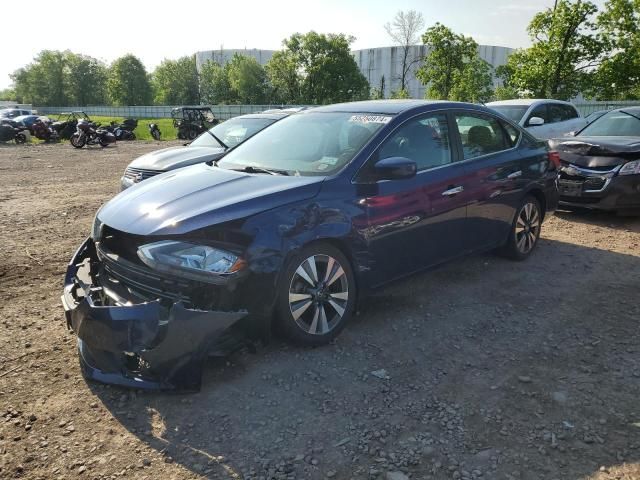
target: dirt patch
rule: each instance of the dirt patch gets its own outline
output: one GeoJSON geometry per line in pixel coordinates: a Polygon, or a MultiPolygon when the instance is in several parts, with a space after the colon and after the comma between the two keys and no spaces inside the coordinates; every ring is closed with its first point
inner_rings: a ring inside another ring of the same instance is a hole
{"type": "Polygon", "coordinates": [[[244,353],[208,363],[201,393],[191,395],[151,394],[86,383],[79,372],[74,337],[66,331],[59,299],[66,262],[89,231],[96,208],[119,190],[118,180],[130,159],[170,143],[137,142],[106,148],[75,150],[68,145],[0,146],[0,410],[0,478],[248,478],[377,478],[462,479],[640,479],[640,327],[640,220],[597,214],[561,213],[545,222],[540,247],[528,262],[513,263],[491,255],[474,256],[396,284],[376,294],[332,346],[301,350],[276,341],[254,354],[244,353]],[[387,379],[372,374],[386,369],[387,379]]]}

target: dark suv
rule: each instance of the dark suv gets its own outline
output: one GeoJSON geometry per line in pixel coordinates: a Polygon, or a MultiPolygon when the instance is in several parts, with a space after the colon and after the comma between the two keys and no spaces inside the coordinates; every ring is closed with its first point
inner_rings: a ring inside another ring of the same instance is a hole
{"type": "Polygon", "coordinates": [[[198,388],[203,359],[237,334],[263,332],[274,320],[288,337],[302,344],[317,345],[330,341],[344,328],[357,305],[373,288],[466,254],[495,249],[518,261],[527,258],[537,245],[543,219],[557,205],[557,156],[519,127],[487,108],[471,104],[404,100],[347,103],[323,107],[291,115],[260,132],[217,161],[200,164],[157,176],[119,194],[97,212],[92,233],[72,259],[66,276],[63,300],[69,325],[79,336],[79,349],[85,376],[102,381],[149,388],[198,388]]]}

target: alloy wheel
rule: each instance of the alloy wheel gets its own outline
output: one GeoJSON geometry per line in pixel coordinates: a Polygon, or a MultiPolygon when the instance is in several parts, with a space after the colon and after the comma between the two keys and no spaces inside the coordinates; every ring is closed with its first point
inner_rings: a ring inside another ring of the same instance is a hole
{"type": "Polygon", "coordinates": [[[536,204],[532,202],[527,202],[520,211],[517,219],[515,227],[516,245],[520,253],[525,254],[529,253],[534,247],[538,238],[540,230],[540,217],[539,210],[536,204]]]}
{"type": "Polygon", "coordinates": [[[319,254],[308,257],[302,261],[295,271],[290,283],[288,299],[290,312],[298,327],[308,334],[315,335],[325,335],[331,331],[339,324],[345,313],[349,297],[349,283],[347,275],[343,267],[338,260],[329,255],[319,254]]]}

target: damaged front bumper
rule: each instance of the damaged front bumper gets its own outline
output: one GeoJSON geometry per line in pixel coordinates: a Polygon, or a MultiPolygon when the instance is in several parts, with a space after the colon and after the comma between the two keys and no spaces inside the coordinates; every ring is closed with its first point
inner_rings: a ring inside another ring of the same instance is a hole
{"type": "Polygon", "coordinates": [[[133,303],[111,292],[96,281],[99,261],[94,242],[89,238],[78,249],[68,266],[62,299],[68,327],[77,334],[80,364],[85,377],[101,382],[142,389],[199,390],[203,366],[208,354],[225,332],[245,316],[247,312],[226,312],[189,309],[180,300],[169,304],[160,300],[133,303]]]}

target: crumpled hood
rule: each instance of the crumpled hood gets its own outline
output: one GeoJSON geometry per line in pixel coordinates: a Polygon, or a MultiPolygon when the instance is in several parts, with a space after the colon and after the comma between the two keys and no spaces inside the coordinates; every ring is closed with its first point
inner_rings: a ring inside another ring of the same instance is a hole
{"type": "Polygon", "coordinates": [[[640,137],[617,137],[613,136],[607,137],[598,137],[578,136],[570,138],[557,138],[549,141],[549,145],[551,149],[558,151],[562,160],[581,166],[589,168],[613,166],[621,165],[631,160],[640,158],[640,137]]]}
{"type": "Polygon", "coordinates": [[[122,192],[105,204],[98,213],[98,218],[102,223],[121,231],[138,235],[181,234],[205,227],[245,217],[290,203],[311,198],[318,193],[324,177],[314,176],[286,176],[262,174],[250,174],[228,170],[204,164],[200,164],[153,177],[122,192]]]}
{"type": "Polygon", "coordinates": [[[195,164],[218,159],[224,154],[225,150],[221,147],[212,147],[181,146],[177,147],[171,147],[151,152],[136,158],[128,167],[143,169],[166,171],[184,167],[195,164]]]}

